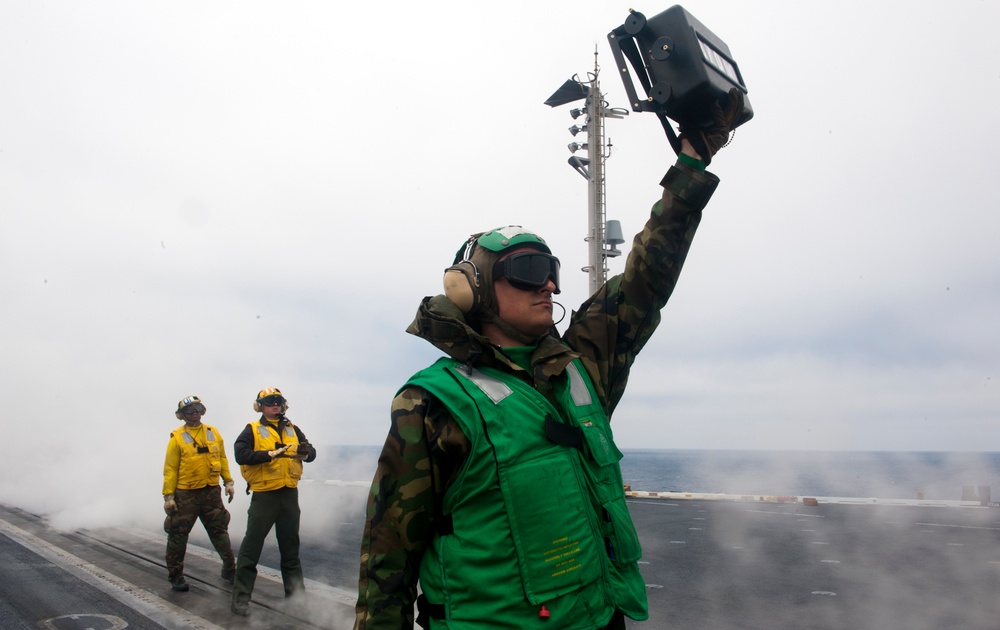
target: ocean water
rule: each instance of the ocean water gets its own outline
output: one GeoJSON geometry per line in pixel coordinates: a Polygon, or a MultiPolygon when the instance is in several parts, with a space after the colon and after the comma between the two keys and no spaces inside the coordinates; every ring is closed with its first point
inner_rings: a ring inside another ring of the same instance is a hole
{"type": "MultiPolygon", "coordinates": [[[[717,492],[733,494],[858,497],[862,498],[958,500],[982,486],[991,487],[992,500],[1000,500],[1000,453],[943,452],[789,451],[688,450],[625,449],[621,465],[624,482],[634,490],[653,491],[717,492]]],[[[381,446],[321,446],[318,459],[306,467],[306,476],[318,480],[371,481],[381,446]]]]}
{"type": "Polygon", "coordinates": [[[626,450],[621,464],[624,480],[634,490],[708,492],[775,495],[859,497],[863,498],[961,500],[964,493],[977,492],[979,486],[991,486],[995,491],[994,501],[1000,494],[1000,453],[918,452],[878,452],[856,451],[832,452],[690,450],[626,450]]]}

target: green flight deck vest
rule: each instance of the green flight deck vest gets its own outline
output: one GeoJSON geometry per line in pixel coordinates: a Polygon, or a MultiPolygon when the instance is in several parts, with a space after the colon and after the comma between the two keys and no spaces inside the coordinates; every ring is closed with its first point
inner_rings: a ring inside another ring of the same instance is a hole
{"type": "Polygon", "coordinates": [[[617,608],[632,619],[648,618],[645,584],[636,564],[642,551],[626,505],[619,461],[622,455],[613,442],[610,425],[587,374],[577,359],[552,381],[556,405],[519,378],[491,367],[471,368],[447,357],[412,377],[407,385],[423,387],[446,405],[472,445],[463,469],[444,496],[437,532],[421,563],[419,578],[431,627],[459,630],[484,628],[590,630],[606,625],[617,608]]]}

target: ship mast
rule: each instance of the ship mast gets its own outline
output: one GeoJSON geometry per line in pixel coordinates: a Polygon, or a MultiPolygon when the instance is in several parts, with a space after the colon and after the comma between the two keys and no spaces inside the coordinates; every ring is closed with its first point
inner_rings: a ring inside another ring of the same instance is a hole
{"type": "Polygon", "coordinates": [[[575,155],[569,159],[569,164],[588,180],[588,222],[587,233],[584,239],[587,244],[588,264],[581,270],[588,273],[590,295],[599,290],[607,280],[607,258],[622,254],[615,246],[624,242],[619,221],[606,220],[606,191],[605,166],[610,146],[605,137],[605,118],[622,118],[629,114],[626,109],[608,107],[600,90],[598,53],[595,45],[594,60],[594,69],[587,84],[574,78],[566,82],[546,103],[553,107],[584,98],[586,106],[569,111],[574,119],[585,116],[585,126],[574,125],[568,129],[575,136],[580,133],[586,133],[586,141],[582,144],[575,141],[568,145],[569,150],[574,154],[582,150],[587,150],[587,158],[582,158],[575,155]]]}
{"type": "Polygon", "coordinates": [[[606,156],[604,150],[605,139],[604,128],[605,104],[599,85],[599,67],[597,58],[598,54],[595,48],[594,59],[594,68],[588,96],[586,100],[588,140],[588,157],[591,167],[588,183],[588,236],[584,239],[588,244],[588,266],[582,269],[589,274],[590,286],[590,294],[594,293],[606,282],[607,274],[604,252],[604,241],[606,208],[605,201],[606,185],[604,173],[606,156]]]}

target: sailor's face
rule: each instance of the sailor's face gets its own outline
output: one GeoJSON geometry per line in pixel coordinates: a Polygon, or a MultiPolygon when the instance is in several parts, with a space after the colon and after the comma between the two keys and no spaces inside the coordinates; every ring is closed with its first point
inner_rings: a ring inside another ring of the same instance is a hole
{"type": "Polygon", "coordinates": [[[266,419],[271,420],[277,419],[279,415],[282,411],[282,404],[278,403],[274,404],[262,404],[262,412],[266,419]]]}
{"type": "MultiPolygon", "coordinates": [[[[552,295],[556,289],[556,284],[549,278],[541,288],[530,290],[516,288],[504,277],[494,279],[494,291],[496,296],[498,316],[515,328],[529,336],[542,336],[553,326],[553,310],[552,295]]],[[[536,251],[531,248],[521,248],[510,252],[500,260],[521,251],[536,251]]]]}
{"type": "Polygon", "coordinates": [[[181,412],[186,426],[195,427],[200,425],[203,413],[203,409],[198,405],[190,405],[181,412]]]}

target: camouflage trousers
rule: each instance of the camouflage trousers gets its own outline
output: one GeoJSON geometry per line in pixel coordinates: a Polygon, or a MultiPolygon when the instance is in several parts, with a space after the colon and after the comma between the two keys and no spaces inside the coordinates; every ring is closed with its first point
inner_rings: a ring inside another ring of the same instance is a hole
{"type": "Polygon", "coordinates": [[[228,531],[228,526],[231,516],[224,506],[220,486],[209,486],[194,490],[176,490],[174,494],[177,509],[165,518],[164,529],[167,534],[166,559],[169,580],[173,582],[182,576],[188,537],[196,521],[200,519],[205,528],[211,542],[221,558],[224,570],[231,570],[235,568],[235,559],[228,531]]]}

